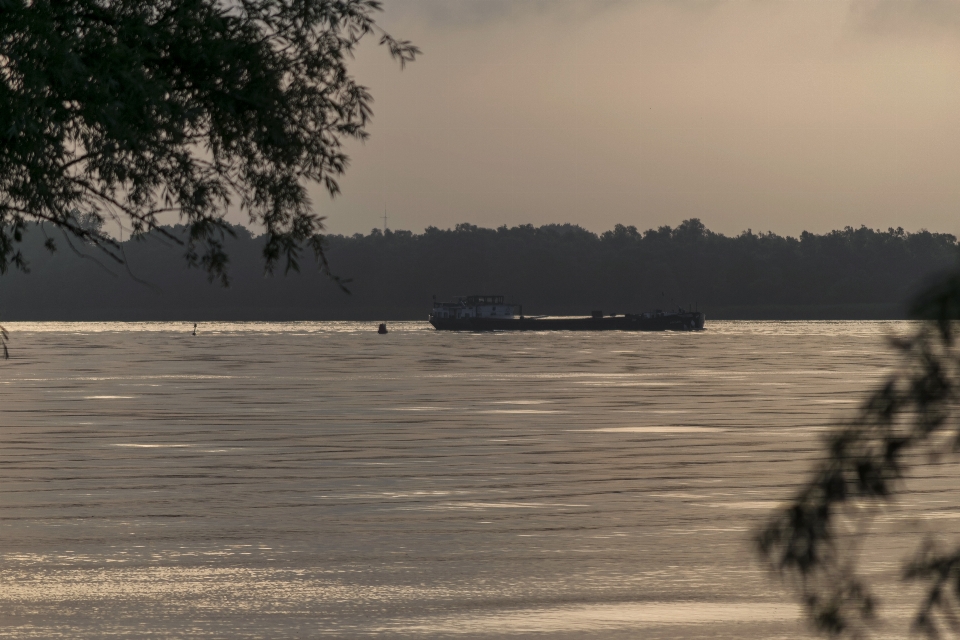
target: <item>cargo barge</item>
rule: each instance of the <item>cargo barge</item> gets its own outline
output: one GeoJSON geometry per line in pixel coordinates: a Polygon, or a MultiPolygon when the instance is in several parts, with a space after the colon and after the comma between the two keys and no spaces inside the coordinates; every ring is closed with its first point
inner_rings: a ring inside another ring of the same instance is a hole
{"type": "Polygon", "coordinates": [[[428,320],[438,330],[471,331],[542,331],[554,330],[571,331],[594,331],[609,330],[632,331],[698,331],[704,328],[705,316],[702,312],[680,309],[668,312],[657,310],[648,313],[604,315],[601,311],[594,311],[587,317],[524,316],[520,305],[505,303],[504,296],[494,295],[461,296],[452,302],[435,302],[428,320]]]}

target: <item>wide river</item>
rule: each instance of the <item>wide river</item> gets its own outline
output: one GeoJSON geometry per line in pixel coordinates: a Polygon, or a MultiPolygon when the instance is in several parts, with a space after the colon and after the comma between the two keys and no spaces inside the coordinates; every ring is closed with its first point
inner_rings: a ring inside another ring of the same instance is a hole
{"type": "MultiPolygon", "coordinates": [[[[234,323],[193,325],[170,323],[9,323],[11,358],[0,365],[0,637],[312,637],[807,638],[792,594],[760,565],[750,544],[751,533],[781,499],[788,497],[818,454],[823,431],[852,413],[862,396],[896,361],[884,337],[910,331],[909,324],[885,322],[713,322],[701,333],[582,333],[476,334],[437,332],[424,322],[392,323],[384,336],[370,323],[234,323]]],[[[915,514],[940,513],[957,492],[944,487],[911,504],[915,514]]]]}

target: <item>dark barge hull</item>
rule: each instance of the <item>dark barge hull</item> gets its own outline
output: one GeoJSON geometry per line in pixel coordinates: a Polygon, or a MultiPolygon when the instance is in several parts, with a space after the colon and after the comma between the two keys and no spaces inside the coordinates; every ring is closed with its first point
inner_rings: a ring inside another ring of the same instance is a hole
{"type": "Polygon", "coordinates": [[[552,318],[446,318],[429,317],[430,322],[437,330],[474,331],[599,331],[608,330],[631,331],[663,331],[667,330],[686,331],[703,330],[705,317],[702,312],[685,312],[645,316],[628,314],[623,316],[597,318],[593,317],[571,318],[560,317],[552,318]]]}

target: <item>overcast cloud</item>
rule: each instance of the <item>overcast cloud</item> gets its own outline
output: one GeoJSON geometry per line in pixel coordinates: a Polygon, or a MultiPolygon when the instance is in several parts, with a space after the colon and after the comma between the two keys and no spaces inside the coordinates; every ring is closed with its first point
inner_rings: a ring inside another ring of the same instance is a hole
{"type": "Polygon", "coordinates": [[[381,48],[365,47],[353,68],[377,99],[369,142],[350,146],[353,163],[342,183],[343,195],[332,202],[316,189],[317,210],[328,216],[330,232],[352,233],[378,226],[386,206],[391,227],[416,230],[465,222],[487,226],[573,222],[599,232],[620,223],[649,228],[698,216],[712,229],[732,234],[748,228],[796,234],[805,229],[820,232],[848,225],[960,231],[960,3],[923,0],[686,2],[591,0],[391,0],[382,21],[395,35],[415,41],[425,54],[401,73],[381,48]]]}

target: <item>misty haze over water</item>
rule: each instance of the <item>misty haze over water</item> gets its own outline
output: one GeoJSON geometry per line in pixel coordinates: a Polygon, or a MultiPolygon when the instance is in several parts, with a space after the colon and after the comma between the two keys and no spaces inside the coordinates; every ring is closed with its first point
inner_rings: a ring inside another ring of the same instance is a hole
{"type": "MultiPolygon", "coordinates": [[[[370,323],[202,323],[195,338],[187,323],[10,323],[13,353],[0,386],[0,524],[2,528],[0,620],[21,637],[137,637],[145,633],[221,637],[400,637],[785,638],[803,637],[795,603],[753,560],[749,532],[795,485],[818,451],[823,430],[845,415],[895,361],[884,337],[910,331],[908,322],[709,322],[700,333],[455,333],[435,331],[424,322],[392,323],[385,337],[370,323]]],[[[924,490],[882,516],[865,563],[890,606],[904,593],[896,561],[921,528],[951,523],[958,495],[951,467],[929,467],[910,487],[924,490]]]]}

